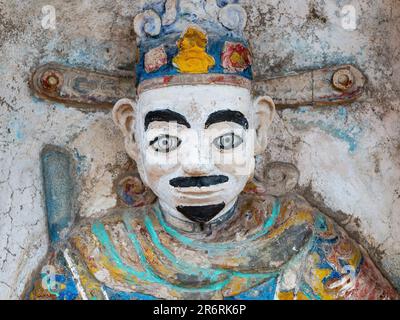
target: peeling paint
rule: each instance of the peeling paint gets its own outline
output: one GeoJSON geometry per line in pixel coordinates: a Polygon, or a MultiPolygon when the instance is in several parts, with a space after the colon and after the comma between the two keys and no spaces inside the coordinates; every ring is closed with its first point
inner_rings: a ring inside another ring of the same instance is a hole
{"type": "MultiPolygon", "coordinates": [[[[357,30],[347,31],[341,25],[340,10],[348,1],[271,0],[267,2],[245,0],[245,6],[249,16],[247,30],[254,55],[254,69],[257,76],[270,77],[292,72],[345,63],[354,64],[367,75],[369,100],[340,107],[315,108],[307,107],[279,112],[271,129],[271,138],[265,160],[294,163],[300,171],[300,188],[311,186],[309,193],[320,195],[315,203],[332,211],[332,216],[337,217],[342,213],[358,222],[345,224],[346,228],[371,250],[376,249],[377,262],[396,286],[400,289],[400,236],[398,184],[400,180],[399,116],[400,108],[400,59],[398,46],[400,35],[398,24],[400,9],[396,0],[375,1],[369,0],[352,1],[358,13],[357,30]],[[315,16],[310,9],[311,1],[315,6],[315,16]]],[[[0,90],[0,298],[9,299],[21,296],[25,284],[46,253],[48,243],[39,154],[45,144],[53,144],[77,151],[74,155],[78,163],[79,185],[82,191],[79,197],[80,214],[85,217],[101,215],[101,211],[114,207],[118,202],[114,186],[117,179],[132,166],[125,154],[121,135],[114,130],[110,114],[103,112],[90,114],[34,98],[31,94],[27,82],[33,68],[50,61],[102,70],[131,72],[136,55],[132,22],[140,3],[125,0],[85,2],[54,0],[30,0],[23,3],[0,1],[0,73],[2,77],[0,90]],[[55,31],[41,29],[41,6],[53,4],[57,14],[57,27],[55,31]]]]}

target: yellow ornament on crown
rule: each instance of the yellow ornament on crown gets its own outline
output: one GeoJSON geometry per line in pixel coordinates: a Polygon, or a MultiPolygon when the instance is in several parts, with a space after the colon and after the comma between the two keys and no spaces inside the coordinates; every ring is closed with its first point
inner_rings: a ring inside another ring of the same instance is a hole
{"type": "Polygon", "coordinates": [[[179,52],[173,59],[173,65],[182,73],[193,73],[195,74],[208,73],[209,68],[211,68],[215,65],[215,61],[213,57],[206,52],[207,40],[206,34],[200,30],[194,27],[189,27],[184,34],[177,43],[179,52]]]}

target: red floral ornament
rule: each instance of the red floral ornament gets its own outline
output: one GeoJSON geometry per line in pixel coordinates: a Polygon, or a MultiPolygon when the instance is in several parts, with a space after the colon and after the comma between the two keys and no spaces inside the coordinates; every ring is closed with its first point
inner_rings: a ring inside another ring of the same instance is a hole
{"type": "Polygon", "coordinates": [[[237,72],[242,72],[249,67],[252,63],[252,59],[251,54],[248,48],[246,48],[243,44],[239,43],[229,42],[225,42],[224,48],[221,57],[222,65],[225,70],[232,73],[237,72]]]}

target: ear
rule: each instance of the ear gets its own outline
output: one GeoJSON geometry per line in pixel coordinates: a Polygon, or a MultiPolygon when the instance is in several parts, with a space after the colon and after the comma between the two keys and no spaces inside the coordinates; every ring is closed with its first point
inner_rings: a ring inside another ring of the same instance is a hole
{"type": "Polygon", "coordinates": [[[113,106],[112,114],[114,122],[120,129],[125,136],[132,133],[135,116],[136,103],[129,99],[121,99],[113,106]]]}
{"type": "Polygon", "coordinates": [[[255,112],[255,128],[256,132],[255,139],[256,137],[255,146],[255,154],[258,155],[262,154],[265,150],[267,146],[268,136],[268,129],[272,122],[275,112],[275,105],[273,101],[269,96],[263,96],[258,98],[254,101],[253,105],[255,112]]]}
{"type": "Polygon", "coordinates": [[[114,105],[112,113],[113,118],[114,122],[119,128],[122,132],[124,136],[125,141],[125,145],[127,153],[136,161],[137,155],[137,144],[135,140],[134,133],[134,126],[136,114],[136,108],[137,106],[135,102],[129,99],[121,99],[114,105]]]}

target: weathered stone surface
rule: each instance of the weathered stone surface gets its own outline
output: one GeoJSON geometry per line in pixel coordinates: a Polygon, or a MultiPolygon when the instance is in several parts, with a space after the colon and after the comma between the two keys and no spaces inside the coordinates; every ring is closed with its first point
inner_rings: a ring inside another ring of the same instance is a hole
{"type": "MultiPolygon", "coordinates": [[[[399,44],[400,32],[398,25],[400,10],[397,0],[374,1],[360,0],[353,2],[358,16],[356,31],[346,30],[342,27],[340,13],[346,1],[265,1],[245,1],[248,14],[247,32],[250,36],[254,57],[254,68],[258,76],[271,77],[338,64],[354,64],[367,76],[368,101],[345,106],[321,108],[305,106],[296,110],[279,111],[272,130],[270,144],[265,156],[267,160],[293,163],[300,171],[299,185],[309,201],[326,211],[360,239],[395,284],[400,288],[400,194],[398,183],[400,176],[399,75],[400,67],[399,44]]],[[[77,163],[81,192],[78,200],[81,205],[80,214],[86,216],[113,207],[118,203],[113,183],[121,173],[132,165],[123,151],[122,139],[112,123],[111,116],[107,112],[88,113],[33,98],[28,83],[31,72],[37,66],[51,61],[98,70],[123,71],[131,72],[135,57],[133,29],[133,18],[141,5],[141,1],[76,1],[66,2],[61,0],[12,2],[0,0],[0,137],[0,298],[16,298],[20,296],[29,277],[46,253],[48,242],[40,164],[40,152],[44,145],[51,143],[70,149],[77,163]],[[51,4],[56,10],[56,30],[41,28],[42,7],[51,4]]]]}

